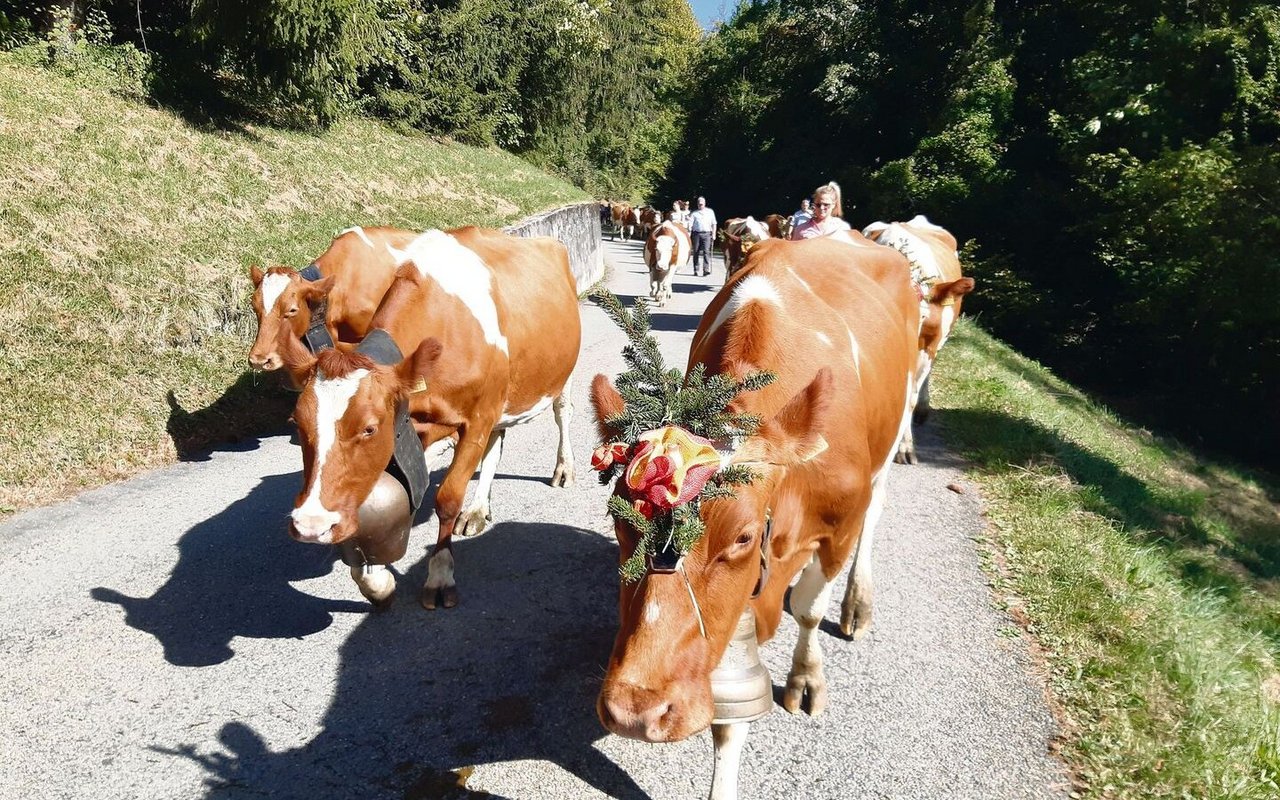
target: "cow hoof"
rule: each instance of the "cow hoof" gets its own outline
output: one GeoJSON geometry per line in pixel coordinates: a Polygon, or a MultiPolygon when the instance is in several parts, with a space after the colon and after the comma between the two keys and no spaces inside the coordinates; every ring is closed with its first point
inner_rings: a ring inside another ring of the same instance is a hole
{"type": "Polygon", "coordinates": [[[842,605],[842,610],[840,628],[842,633],[847,639],[860,640],[869,632],[872,618],[872,611],[870,602],[851,605],[842,605]]]}
{"type": "Polygon", "coordinates": [[[808,702],[807,713],[811,716],[819,716],[825,709],[827,698],[825,678],[820,674],[798,674],[792,673],[788,678],[783,698],[783,706],[790,713],[798,713],[802,710],[803,700],[807,694],[808,702]]]}
{"type": "Polygon", "coordinates": [[[903,448],[899,450],[895,456],[894,461],[899,464],[916,465],[918,461],[914,448],[908,449],[903,448]]]}
{"type": "Polygon", "coordinates": [[[366,595],[366,599],[373,605],[374,611],[379,612],[385,611],[393,605],[395,597],[395,592],[393,591],[380,598],[377,598],[366,595]]]}
{"type": "Polygon", "coordinates": [[[485,528],[487,523],[491,518],[491,512],[482,508],[476,508],[465,512],[459,520],[459,524],[455,529],[460,536],[474,536],[480,534],[485,528]]]}
{"type": "Polygon", "coordinates": [[[441,587],[424,587],[420,595],[420,603],[425,610],[435,610],[439,607],[450,609],[456,607],[459,601],[459,596],[456,586],[445,586],[441,587]]]}
{"type": "Polygon", "coordinates": [[[555,467],[556,468],[551,479],[551,486],[557,488],[567,488],[575,484],[576,477],[573,467],[565,465],[555,467]]]}

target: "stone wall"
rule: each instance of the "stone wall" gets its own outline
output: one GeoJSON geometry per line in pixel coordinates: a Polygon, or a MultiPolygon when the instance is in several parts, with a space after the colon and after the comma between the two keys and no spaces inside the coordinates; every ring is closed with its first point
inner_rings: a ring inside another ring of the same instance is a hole
{"type": "Polygon", "coordinates": [[[525,237],[548,236],[558,239],[568,247],[571,269],[580,292],[594,283],[603,275],[603,252],[601,244],[601,228],[598,203],[591,201],[586,201],[543,212],[507,226],[503,230],[513,235],[525,237]]]}

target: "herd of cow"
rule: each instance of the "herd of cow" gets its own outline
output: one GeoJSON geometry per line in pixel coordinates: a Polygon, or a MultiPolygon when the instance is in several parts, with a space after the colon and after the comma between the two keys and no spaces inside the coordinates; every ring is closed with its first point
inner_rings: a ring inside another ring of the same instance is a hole
{"type": "MultiPolygon", "coordinates": [[[[619,592],[619,629],[596,706],[600,720],[611,732],[648,741],[676,741],[708,728],[714,719],[710,679],[748,605],[754,608],[759,641],[774,635],[791,582],[790,608],[801,629],[782,701],[787,710],[821,713],[827,698],[817,631],[837,578],[849,566],[840,630],[857,639],[872,620],[871,539],[884,502],[890,461],[915,462],[910,426],[917,396],[974,280],[961,276],[954,237],[921,216],[910,220],[800,242],[760,236],[706,309],[693,339],[687,367],[736,376],[763,369],[777,376],[766,388],[738,396],[731,408],[765,420],[754,436],[717,444],[727,464],[749,464],[758,477],[734,496],[703,505],[705,533],[684,559],[680,575],[654,573],[619,592]]],[[[421,233],[381,227],[345,230],[307,270],[251,268],[259,330],[248,359],[255,368],[285,371],[300,392],[293,416],[303,456],[303,484],[289,518],[289,532],[298,541],[338,545],[358,539],[362,505],[398,453],[397,430],[405,430],[428,467],[452,449],[453,455],[434,500],[439,529],[420,600],[429,609],[458,603],[451,536],[479,533],[490,518],[490,492],[507,430],[551,408],[560,433],[552,486],[569,487],[576,476],[569,440],[571,380],[582,340],[578,296],[584,276],[574,276],[564,244],[549,238],[516,238],[500,232],[470,227],[421,233]],[[467,485],[478,468],[479,482],[471,503],[463,509],[467,485]]],[[[714,798],[733,798],[745,727],[717,726],[714,798]]],[[[375,557],[347,561],[360,592],[377,606],[391,602],[395,576],[375,557]]],[[[591,399],[602,440],[616,438],[608,423],[621,409],[621,397],[605,375],[592,383],[591,399]]],[[[689,239],[678,226],[657,222],[645,248],[664,263],[678,264],[689,239]]],[[[637,547],[636,533],[616,523],[620,565],[637,547]]],[[[655,290],[661,299],[670,296],[669,276],[655,290]]]]}

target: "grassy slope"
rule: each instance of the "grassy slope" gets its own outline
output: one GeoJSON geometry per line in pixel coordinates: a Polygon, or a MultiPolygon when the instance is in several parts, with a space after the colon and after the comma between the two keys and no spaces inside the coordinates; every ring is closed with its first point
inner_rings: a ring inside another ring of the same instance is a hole
{"type": "Polygon", "coordinates": [[[1223,797],[1274,798],[1280,796],[1280,681],[1276,666],[1280,645],[1280,486],[1197,458],[1194,453],[1127,426],[1042,367],[1013,352],[967,321],[948,345],[935,376],[936,417],[949,442],[975,463],[973,474],[987,498],[993,565],[1002,596],[1043,647],[1051,686],[1060,703],[1065,729],[1064,755],[1077,768],[1089,796],[1104,797],[1223,797]]]}
{"type": "Polygon", "coordinates": [[[586,195],[507,153],[397,135],[369,121],[347,121],[322,137],[263,128],[204,133],[179,118],[115,96],[84,77],[74,80],[27,65],[20,54],[0,54],[0,284],[0,488],[0,512],[43,502],[170,461],[208,437],[259,430],[288,404],[270,380],[262,387],[242,371],[253,330],[248,263],[305,264],[325,249],[333,233],[355,224],[389,224],[415,229],[469,224],[500,224],[586,195]]]}

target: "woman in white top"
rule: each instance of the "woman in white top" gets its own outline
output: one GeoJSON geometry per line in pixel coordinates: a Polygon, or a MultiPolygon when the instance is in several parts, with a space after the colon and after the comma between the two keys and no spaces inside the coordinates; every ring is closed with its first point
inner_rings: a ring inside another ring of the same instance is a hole
{"type": "Polygon", "coordinates": [[[812,218],[794,228],[791,235],[792,240],[813,238],[851,229],[850,225],[842,219],[841,193],[839,185],[832,181],[814,191],[812,207],[812,218]]]}

